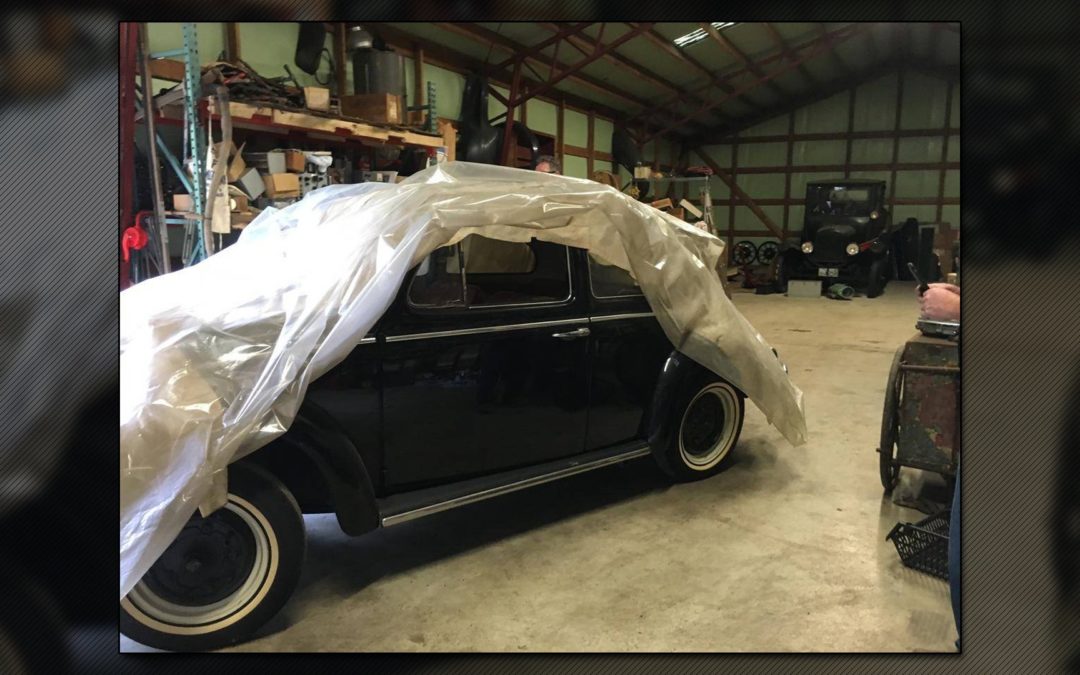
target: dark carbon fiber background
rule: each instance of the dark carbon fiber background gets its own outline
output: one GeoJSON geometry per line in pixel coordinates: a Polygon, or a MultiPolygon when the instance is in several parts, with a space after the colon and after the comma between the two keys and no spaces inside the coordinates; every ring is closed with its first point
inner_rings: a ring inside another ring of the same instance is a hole
{"type": "MultiPolygon", "coordinates": [[[[588,655],[372,657],[363,661],[323,655],[319,667],[358,666],[374,672],[535,673],[878,672],[1058,672],[1080,647],[1080,611],[1062,595],[1062,581],[1079,577],[1080,503],[1076,458],[1080,448],[1076,404],[1080,389],[1080,333],[1075,194],[1080,102],[1076,80],[1078,11],[1075,3],[951,2],[780,3],[729,8],[719,17],[717,3],[679,6],[640,2],[382,2],[158,3],[153,10],[184,18],[267,20],[340,16],[427,20],[578,18],[712,20],[786,19],[827,20],[962,20],[965,60],[963,111],[965,278],[964,384],[965,652],[962,656],[742,656],[588,655]]],[[[43,30],[37,14],[4,17],[0,55],[2,178],[0,182],[0,575],[0,672],[16,672],[14,643],[29,672],[157,672],[215,666],[231,671],[298,670],[299,656],[223,659],[116,655],[116,408],[117,150],[114,16],[82,15],[74,35],[43,30]],[[44,93],[57,64],[62,63],[62,87],[44,93]]],[[[146,19],[148,4],[122,3],[119,13],[146,19]]]]}

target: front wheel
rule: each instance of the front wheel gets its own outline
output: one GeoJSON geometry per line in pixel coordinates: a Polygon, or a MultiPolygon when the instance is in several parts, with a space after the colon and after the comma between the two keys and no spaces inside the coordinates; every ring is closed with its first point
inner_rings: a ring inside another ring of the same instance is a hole
{"type": "Polygon", "coordinates": [[[676,425],[665,447],[656,453],[657,460],[663,470],[675,480],[683,482],[702,479],[714,475],[723,469],[740,434],[745,413],[744,398],[733,386],[710,372],[705,371],[691,381],[672,412],[676,425]]]}
{"type": "Polygon", "coordinates": [[[879,297],[883,292],[887,282],[888,272],[888,256],[883,256],[873,260],[869,266],[868,279],[866,289],[866,296],[869,298],[879,297]]]}
{"type": "Polygon", "coordinates": [[[205,518],[196,513],[174,541],[121,602],[120,631],[129,637],[148,646],[173,651],[202,651],[220,648],[247,638],[281,609],[298,583],[305,550],[305,534],[302,516],[296,501],[281,482],[261,467],[240,463],[229,466],[229,491],[227,504],[205,518]]]}

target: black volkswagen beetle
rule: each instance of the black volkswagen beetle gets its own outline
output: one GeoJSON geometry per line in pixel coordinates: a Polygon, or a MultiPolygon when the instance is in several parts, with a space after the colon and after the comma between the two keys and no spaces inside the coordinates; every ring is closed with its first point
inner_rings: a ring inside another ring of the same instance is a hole
{"type": "Polygon", "coordinates": [[[882,294],[890,274],[890,243],[894,228],[890,213],[886,206],[886,182],[880,180],[838,179],[807,183],[804,222],[801,236],[787,241],[777,263],[777,282],[784,289],[789,279],[820,279],[825,283],[846,283],[862,289],[869,298],[882,294]]]}
{"type": "Polygon", "coordinates": [[[288,433],[230,466],[228,503],[205,518],[197,514],[121,603],[121,631],[149,646],[174,650],[212,650],[244,639],[281,609],[298,583],[305,548],[304,513],[334,513],[344,533],[357,535],[634,458],[652,455],[667,474],[679,481],[701,479],[721,471],[740,434],[744,417],[744,393],[672,348],[636,283],[619,268],[603,265],[583,250],[545,242],[509,243],[472,235],[455,246],[439,248],[406,277],[393,305],[343,362],[312,383],[288,433]]]}

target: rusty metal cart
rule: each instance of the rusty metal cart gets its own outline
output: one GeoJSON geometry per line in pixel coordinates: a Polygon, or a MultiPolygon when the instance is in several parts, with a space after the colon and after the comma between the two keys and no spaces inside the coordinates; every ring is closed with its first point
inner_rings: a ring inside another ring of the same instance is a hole
{"type": "Polygon", "coordinates": [[[900,468],[905,466],[938,473],[948,477],[955,477],[960,451],[960,377],[959,346],[957,341],[920,333],[899,348],[893,362],[886,389],[879,452],[881,482],[886,492],[891,492],[898,480],[900,468]]]}

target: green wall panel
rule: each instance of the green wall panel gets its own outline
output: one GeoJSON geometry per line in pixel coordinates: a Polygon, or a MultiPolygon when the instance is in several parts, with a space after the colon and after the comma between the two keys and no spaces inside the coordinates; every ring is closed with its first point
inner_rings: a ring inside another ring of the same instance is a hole
{"type": "Polygon", "coordinates": [[[793,152],[793,165],[803,165],[844,164],[846,149],[846,143],[842,140],[834,141],[798,141],[794,143],[793,152]]]}
{"type": "MultiPolygon", "coordinates": [[[[731,192],[727,184],[718,178],[712,178],[710,181],[710,194],[714,200],[725,200],[730,198],[731,192]]],[[[696,190],[690,188],[688,195],[693,198],[697,198],[696,190]]],[[[726,206],[724,209],[725,225],[726,223],[726,206]]]]}
{"type": "Polygon", "coordinates": [[[891,173],[888,171],[851,171],[851,177],[855,178],[877,180],[882,180],[886,182],[887,194],[888,192],[888,184],[891,178],[891,173]]]}
{"type": "Polygon", "coordinates": [[[792,173],[791,194],[792,198],[802,200],[805,196],[806,184],[807,182],[837,178],[842,178],[842,175],[834,172],[796,172],[792,173]]]}
{"type": "Polygon", "coordinates": [[[784,198],[785,175],[781,173],[771,173],[769,174],[743,174],[737,176],[737,185],[755,199],[763,199],[784,198]]]}
{"type": "Polygon", "coordinates": [[[798,236],[802,228],[805,208],[803,204],[789,206],[789,213],[787,227],[790,236],[798,236]]]}
{"type": "Polygon", "coordinates": [[[851,159],[853,164],[878,163],[890,163],[892,158],[893,139],[853,139],[851,159]]]}
{"type": "Polygon", "coordinates": [[[583,114],[566,108],[564,116],[564,132],[566,136],[565,143],[571,145],[585,148],[587,145],[587,117],[583,114]]]}
{"type": "Polygon", "coordinates": [[[787,162],[787,144],[780,142],[775,143],[754,143],[742,144],[738,146],[738,167],[773,166],[785,166],[787,162]]]}
{"type": "MultiPolygon", "coordinates": [[[[752,211],[748,206],[735,206],[735,230],[760,230],[763,237],[767,237],[774,238],[771,233],[752,211]]],[[[769,205],[760,207],[763,212],[779,227],[782,221],[783,215],[783,207],[769,205]]],[[[737,235],[736,240],[741,240],[746,237],[738,237],[737,235]]],[[[723,226],[719,230],[724,231],[723,226]]]]}
{"type": "Polygon", "coordinates": [[[949,144],[947,150],[947,160],[951,162],[956,162],[960,161],[961,151],[960,135],[951,135],[949,138],[949,144]]]}
{"type": "Polygon", "coordinates": [[[917,137],[915,138],[901,138],[898,147],[898,161],[902,163],[916,162],[920,163],[937,162],[941,161],[942,137],[917,137]]]}
{"type": "Polygon", "coordinates": [[[952,229],[956,230],[960,228],[961,222],[960,205],[944,205],[942,211],[942,215],[941,222],[949,223],[952,229]]]}
{"type": "Polygon", "coordinates": [[[936,198],[938,193],[939,176],[937,171],[897,171],[895,196],[899,198],[936,198]]]}
{"type": "Polygon", "coordinates": [[[789,115],[783,115],[769,120],[760,124],[740,132],[739,136],[762,136],[787,134],[788,130],[789,119],[789,115]]]}
{"type": "Polygon", "coordinates": [[[554,136],[557,132],[557,121],[558,109],[554,104],[534,98],[527,101],[527,113],[528,127],[537,132],[548,134],[554,136]]]}
{"type": "MultiPolygon", "coordinates": [[[[613,125],[610,121],[594,116],[594,145],[596,150],[603,152],[611,152],[611,139],[613,131],[613,125]]],[[[643,154],[642,157],[644,161],[649,158],[650,154],[643,154]]],[[[586,131],[587,129],[587,117],[586,119],[586,131]]]]}
{"type": "MultiPolygon", "coordinates": [[[[726,169],[730,167],[732,154],[732,145],[716,145],[704,146],[702,149],[707,155],[721,167],[726,169]]],[[[692,151],[689,154],[689,159],[690,165],[695,165],[703,163],[701,157],[692,151]]]]}
{"type": "Polygon", "coordinates": [[[799,109],[795,113],[795,133],[820,133],[846,131],[847,127],[849,99],[848,92],[843,92],[827,99],[799,109]]]}
{"type": "Polygon", "coordinates": [[[945,172],[944,196],[952,198],[959,197],[960,195],[960,171],[956,170],[949,170],[945,172]]]}
{"type": "MultiPolygon", "coordinates": [[[[237,25],[239,36],[241,57],[260,75],[268,78],[286,76],[285,65],[292,71],[301,86],[324,86],[318,80],[327,82],[330,76],[330,68],[329,61],[325,54],[321,59],[317,74],[318,78],[303,71],[294,64],[295,52],[299,30],[299,24],[295,22],[272,23],[268,22],[252,23],[242,22],[237,25]]],[[[331,49],[332,41],[330,33],[326,33],[324,44],[326,48],[331,49]]],[[[202,42],[202,31],[200,31],[200,45],[202,42]]]]}
{"type": "Polygon", "coordinates": [[[566,155],[563,169],[565,175],[580,178],[590,178],[587,174],[587,160],[581,157],[566,155]]]}
{"type": "Polygon", "coordinates": [[[895,75],[891,74],[857,88],[854,116],[854,130],[859,131],[888,130],[894,129],[895,124],[896,89],[897,80],[895,75]]]}
{"type": "MultiPolygon", "coordinates": [[[[224,49],[224,24],[220,22],[197,22],[196,27],[200,59],[203,64],[215,61],[224,49]]],[[[152,52],[183,48],[182,23],[170,23],[154,22],[149,24],[147,34],[148,49],[152,52]]],[[[295,49],[295,36],[292,47],[295,49]]],[[[181,57],[170,57],[179,60],[181,57]]]]}
{"type": "Polygon", "coordinates": [[[913,71],[905,72],[903,99],[901,114],[901,127],[905,129],[921,129],[940,128],[944,126],[945,118],[947,84],[942,80],[924,75],[913,71]]]}

